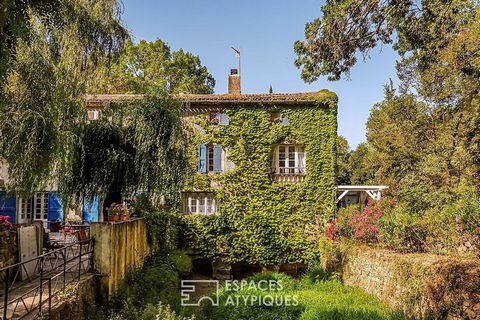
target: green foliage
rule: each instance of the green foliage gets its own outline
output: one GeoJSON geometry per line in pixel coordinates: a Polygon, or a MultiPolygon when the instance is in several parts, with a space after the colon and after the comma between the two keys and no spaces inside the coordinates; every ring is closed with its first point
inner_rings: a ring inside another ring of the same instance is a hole
{"type": "Polygon", "coordinates": [[[87,52],[91,57],[106,53],[111,54],[116,52],[122,46],[124,39],[128,36],[127,32],[120,23],[120,11],[119,4],[116,0],[100,1],[70,0],[27,0],[23,1],[3,0],[0,16],[0,84],[3,84],[4,78],[12,62],[16,60],[16,56],[19,51],[18,44],[24,42],[36,41],[36,28],[32,26],[31,19],[37,19],[50,31],[48,40],[52,45],[51,49],[55,51],[65,45],[64,41],[80,43],[85,50],[76,50],[75,55],[79,57],[87,52]],[[59,36],[66,36],[61,41],[57,41],[59,36]]]}
{"type": "Polygon", "coordinates": [[[84,125],[83,129],[79,134],[82,138],[81,142],[73,152],[74,160],[69,170],[60,177],[59,189],[65,198],[74,197],[73,200],[80,201],[85,196],[92,198],[96,195],[105,196],[107,192],[114,192],[129,194],[135,191],[154,191],[157,196],[164,196],[168,203],[178,203],[179,199],[178,191],[182,183],[186,165],[186,161],[184,153],[185,145],[185,138],[183,128],[180,121],[180,107],[179,102],[161,97],[146,97],[142,99],[113,105],[103,111],[101,119],[84,125]]]}
{"type": "Polygon", "coordinates": [[[180,279],[174,265],[165,256],[153,256],[146,260],[143,267],[130,273],[121,284],[111,302],[112,311],[119,313],[126,319],[137,319],[136,316],[145,312],[144,308],[149,304],[156,305],[160,302],[167,304],[178,310],[180,302],[180,298],[178,294],[180,279]]]}
{"type": "Polygon", "coordinates": [[[333,215],[334,206],[336,127],[336,98],[322,93],[318,97],[318,107],[298,106],[279,109],[275,107],[257,105],[253,107],[242,106],[225,110],[231,120],[229,126],[208,126],[204,117],[197,117],[191,120],[196,125],[202,127],[205,133],[192,135],[189,151],[191,169],[184,190],[200,190],[216,192],[217,206],[220,214],[216,216],[202,216],[192,215],[183,217],[185,225],[183,238],[188,241],[185,245],[198,250],[207,257],[221,258],[230,263],[241,261],[263,264],[274,264],[305,261],[314,257],[316,248],[315,242],[318,237],[318,228],[333,215]],[[304,181],[299,185],[272,182],[270,174],[272,145],[282,142],[297,143],[305,145],[306,157],[306,173],[304,181]],[[234,168],[221,174],[197,175],[198,147],[200,143],[219,143],[228,153],[228,159],[235,164],[234,168]],[[271,111],[281,111],[289,120],[290,125],[272,124],[270,118],[271,111]],[[211,182],[218,183],[218,187],[211,188],[211,182]]]}
{"type": "Polygon", "coordinates": [[[338,281],[334,280],[311,282],[307,279],[309,275],[304,276],[297,282],[282,274],[274,273],[261,273],[245,280],[249,281],[253,280],[257,282],[261,280],[279,280],[286,284],[282,291],[263,291],[245,288],[242,290],[233,292],[221,289],[219,307],[204,306],[196,316],[200,319],[223,319],[227,320],[244,319],[269,319],[302,320],[313,319],[403,319],[403,317],[393,313],[372,296],[366,294],[359,289],[344,286],[338,281]],[[277,297],[294,296],[298,298],[299,305],[281,306],[274,306],[270,307],[258,304],[248,305],[241,303],[236,306],[225,305],[229,295],[233,294],[247,298],[252,295],[277,297]]]}
{"type": "MultiPolygon", "coordinates": [[[[374,242],[378,245],[403,252],[428,252],[440,254],[452,254],[460,253],[478,256],[478,248],[480,248],[480,236],[478,227],[480,223],[480,199],[473,188],[464,188],[458,200],[444,206],[430,209],[423,212],[413,211],[408,204],[385,198],[378,205],[381,215],[373,225],[378,232],[374,242]]],[[[350,206],[339,210],[336,221],[337,233],[337,239],[342,241],[346,239],[361,241],[355,237],[355,227],[352,223],[354,216],[360,214],[357,206],[350,206]]]]}
{"type": "Polygon", "coordinates": [[[343,136],[338,136],[337,141],[337,146],[336,148],[337,152],[336,175],[336,185],[346,185],[350,184],[351,174],[348,161],[350,157],[350,149],[347,141],[343,136]]]}
{"type": "Polygon", "coordinates": [[[80,140],[78,132],[85,112],[80,101],[85,91],[85,80],[90,71],[96,66],[96,57],[100,55],[108,57],[116,52],[127,35],[119,22],[117,1],[98,1],[69,0],[60,2],[56,1],[10,1],[2,2],[2,9],[0,15],[0,50],[2,54],[0,60],[0,143],[1,157],[9,163],[9,187],[22,194],[44,189],[67,172],[73,161],[73,150],[80,140]],[[9,55],[3,55],[7,44],[10,48],[9,55]]]}
{"type": "Polygon", "coordinates": [[[344,74],[348,74],[350,70],[357,62],[357,53],[367,55],[369,50],[380,44],[389,44],[394,42],[394,48],[403,56],[410,55],[411,59],[415,61],[421,72],[437,61],[437,54],[448,42],[450,38],[456,36],[464,26],[475,19],[475,8],[479,8],[476,0],[457,0],[447,1],[435,0],[423,1],[419,6],[415,1],[403,0],[397,1],[389,0],[383,1],[371,0],[365,1],[341,0],[329,1],[321,7],[322,16],[307,24],[305,28],[305,40],[295,42],[295,51],[298,57],[295,63],[298,67],[302,67],[302,78],[308,82],[313,82],[320,76],[327,76],[331,80],[337,80],[344,74]]]}
{"type": "MultiPolygon", "coordinates": [[[[135,309],[130,312],[126,312],[126,314],[118,314],[110,316],[107,320],[150,320],[154,319],[159,320],[194,320],[194,317],[185,317],[178,315],[175,311],[171,310],[170,306],[163,304],[160,301],[157,305],[149,304],[146,305],[145,309],[135,309]]],[[[129,306],[125,306],[125,310],[128,310],[129,306]]]]}
{"type": "Polygon", "coordinates": [[[184,252],[180,251],[173,251],[168,254],[167,257],[170,262],[175,268],[180,275],[189,275],[192,270],[192,262],[190,258],[184,252]]]}
{"type": "Polygon", "coordinates": [[[173,250],[178,246],[178,231],[180,224],[178,214],[165,208],[161,209],[153,208],[146,210],[144,208],[140,209],[135,208],[135,212],[140,216],[145,218],[147,223],[148,237],[148,242],[153,248],[159,252],[163,252],[173,250]]]}
{"type": "Polygon", "coordinates": [[[89,93],[144,93],[148,94],[157,93],[212,93],[216,82],[205,66],[202,66],[199,57],[181,49],[173,52],[165,42],[158,39],[152,42],[142,40],[137,44],[127,42],[121,55],[116,63],[112,64],[107,61],[95,71],[89,82],[89,93]]]}

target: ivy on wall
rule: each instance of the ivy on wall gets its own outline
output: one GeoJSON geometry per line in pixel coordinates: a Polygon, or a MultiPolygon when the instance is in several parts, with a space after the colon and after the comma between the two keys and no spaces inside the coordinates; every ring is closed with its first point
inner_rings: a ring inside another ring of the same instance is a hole
{"type": "Polygon", "coordinates": [[[206,115],[198,115],[191,118],[192,128],[189,143],[189,156],[190,170],[184,187],[185,191],[212,191],[216,193],[218,215],[213,216],[195,215],[183,215],[183,245],[199,251],[206,256],[215,259],[220,258],[229,264],[241,261],[266,265],[283,263],[306,262],[316,256],[316,243],[321,227],[334,213],[336,139],[337,133],[337,97],[333,92],[322,91],[314,98],[317,104],[304,106],[296,104],[268,105],[259,104],[250,106],[240,104],[232,108],[223,110],[230,118],[229,126],[208,126],[206,115]],[[273,147],[277,143],[291,143],[304,145],[306,153],[306,168],[305,179],[299,185],[273,182],[270,175],[271,160],[273,147]],[[234,163],[236,167],[220,174],[197,174],[198,144],[219,144],[226,150],[228,159],[234,163]],[[271,112],[280,112],[288,118],[289,125],[271,123],[271,112]]]}

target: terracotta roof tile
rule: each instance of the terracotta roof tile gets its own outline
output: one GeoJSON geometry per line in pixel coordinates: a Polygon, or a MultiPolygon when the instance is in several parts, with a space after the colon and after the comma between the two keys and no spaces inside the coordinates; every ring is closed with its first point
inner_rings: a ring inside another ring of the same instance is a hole
{"type": "MultiPolygon", "coordinates": [[[[202,106],[224,104],[250,104],[262,103],[283,104],[317,104],[320,98],[334,94],[324,90],[317,92],[287,93],[257,94],[243,94],[239,95],[225,94],[180,94],[174,95],[174,98],[190,103],[191,106],[202,106]]],[[[132,94],[101,94],[97,95],[86,95],[87,106],[94,107],[100,107],[110,102],[124,101],[126,100],[141,99],[144,95],[132,94]]]]}

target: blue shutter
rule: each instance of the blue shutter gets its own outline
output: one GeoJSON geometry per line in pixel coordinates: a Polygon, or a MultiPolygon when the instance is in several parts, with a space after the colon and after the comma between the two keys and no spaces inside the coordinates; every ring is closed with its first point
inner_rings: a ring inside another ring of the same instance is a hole
{"type": "Polygon", "coordinates": [[[48,195],[48,221],[52,221],[63,220],[64,218],[63,205],[57,192],[49,192],[48,195]]]}
{"type": "Polygon", "coordinates": [[[222,149],[221,145],[215,144],[213,146],[213,158],[214,156],[213,168],[214,172],[218,172],[217,173],[222,171],[221,161],[222,149]]]}
{"type": "Polygon", "coordinates": [[[10,223],[15,223],[16,207],[16,196],[13,194],[8,194],[4,191],[0,192],[0,215],[7,216],[11,217],[10,218],[10,223]]]}
{"type": "Polygon", "coordinates": [[[287,117],[282,115],[281,114],[280,120],[280,124],[284,125],[288,125],[289,123],[289,121],[287,117]]]}
{"type": "Polygon", "coordinates": [[[83,221],[88,222],[98,222],[99,212],[99,199],[98,194],[97,197],[96,195],[92,201],[88,200],[90,199],[84,198],[83,205],[83,221]]]}
{"type": "Polygon", "coordinates": [[[219,117],[219,125],[229,125],[229,118],[227,114],[223,112],[219,113],[220,116],[219,117]]]}
{"type": "Polygon", "coordinates": [[[198,158],[199,156],[198,163],[198,172],[201,173],[206,173],[207,171],[206,162],[206,158],[207,148],[205,144],[200,144],[198,148],[198,158]]]}

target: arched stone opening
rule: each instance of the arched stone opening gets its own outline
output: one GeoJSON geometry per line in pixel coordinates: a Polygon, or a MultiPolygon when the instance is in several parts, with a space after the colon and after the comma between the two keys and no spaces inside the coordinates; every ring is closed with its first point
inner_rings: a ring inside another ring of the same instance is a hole
{"type": "Polygon", "coordinates": [[[261,266],[257,264],[250,264],[242,262],[238,262],[238,263],[233,264],[230,271],[230,275],[232,279],[236,280],[240,280],[260,272],[262,271],[261,266]]]}
{"type": "Polygon", "coordinates": [[[193,260],[192,261],[192,270],[194,277],[201,277],[212,278],[213,276],[213,268],[212,264],[208,259],[204,258],[197,258],[193,260]]]}

